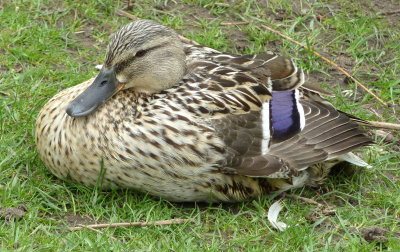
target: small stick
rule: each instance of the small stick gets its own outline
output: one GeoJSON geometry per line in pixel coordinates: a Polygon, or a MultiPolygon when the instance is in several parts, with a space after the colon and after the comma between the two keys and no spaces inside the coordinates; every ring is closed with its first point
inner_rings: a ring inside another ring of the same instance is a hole
{"type": "Polygon", "coordinates": [[[330,60],[320,54],[314,50],[293,39],[274,29],[262,24],[261,26],[270,31],[304,48],[310,51],[315,55],[319,57],[326,62],[335,67],[341,72],[345,75],[351,79],[358,85],[382,104],[385,106],[389,105],[382,100],[376,95],[346,71],[346,70],[330,60]]]}
{"type": "Polygon", "coordinates": [[[70,227],[69,229],[70,231],[74,231],[81,230],[85,228],[92,229],[98,229],[112,227],[124,227],[141,226],[139,227],[150,226],[168,225],[177,224],[181,224],[185,223],[189,221],[189,219],[172,219],[168,220],[150,222],[135,222],[117,223],[101,224],[85,225],[81,225],[77,227],[70,227]]]}
{"type": "Polygon", "coordinates": [[[395,14],[400,13],[400,9],[397,10],[389,11],[381,13],[379,14],[382,15],[391,15],[395,14]]]}
{"type": "Polygon", "coordinates": [[[116,10],[116,14],[127,17],[129,19],[133,20],[137,20],[140,19],[136,16],[122,10],[116,10]]]}
{"type": "Polygon", "coordinates": [[[243,21],[240,21],[236,22],[224,22],[219,25],[224,26],[240,25],[245,25],[249,24],[249,22],[243,21]]]}
{"type": "Polygon", "coordinates": [[[384,120],[382,116],[376,111],[371,107],[372,108],[367,109],[369,110],[375,114],[379,119],[384,120]]]}
{"type": "Polygon", "coordinates": [[[314,200],[307,198],[295,195],[289,194],[285,194],[285,197],[292,198],[290,199],[300,200],[307,203],[311,204],[316,205],[320,208],[322,209],[322,213],[325,215],[330,215],[335,214],[336,210],[332,209],[328,204],[326,205],[322,205],[324,204],[319,203],[314,200]]]}
{"type": "Polygon", "coordinates": [[[213,5],[225,7],[230,7],[230,4],[228,3],[224,3],[218,2],[213,5]]]}
{"type": "Polygon", "coordinates": [[[133,7],[131,3],[131,0],[128,0],[127,3],[127,10],[132,10],[133,7]]]}
{"type": "Polygon", "coordinates": [[[396,130],[400,130],[400,124],[390,123],[385,122],[371,121],[366,121],[364,124],[361,120],[361,122],[356,122],[358,123],[365,126],[370,126],[370,127],[386,129],[396,130]]]}
{"type": "Polygon", "coordinates": [[[195,45],[199,45],[200,44],[195,41],[189,39],[183,36],[179,35],[180,40],[184,43],[189,44],[195,45]]]}
{"type": "Polygon", "coordinates": [[[289,194],[285,194],[285,197],[287,197],[291,199],[300,200],[307,203],[311,204],[316,205],[319,207],[323,208],[324,206],[324,205],[319,203],[314,200],[307,198],[295,195],[289,194]]]}
{"type": "MultiPolygon", "coordinates": [[[[82,225],[84,224],[80,224],[77,226],[84,228],[86,228],[90,230],[94,231],[103,235],[105,234],[101,231],[88,226],[82,225]]],[[[115,241],[117,240],[115,237],[111,236],[109,237],[115,241]]]]}

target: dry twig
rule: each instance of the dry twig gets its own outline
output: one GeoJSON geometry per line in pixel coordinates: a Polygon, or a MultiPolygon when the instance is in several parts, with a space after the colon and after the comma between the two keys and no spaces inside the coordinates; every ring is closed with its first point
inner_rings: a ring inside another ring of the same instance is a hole
{"type": "Polygon", "coordinates": [[[132,10],[133,8],[131,1],[132,0],[128,0],[127,3],[127,10],[132,10]]]}
{"type": "Polygon", "coordinates": [[[319,203],[312,199],[307,198],[295,195],[289,194],[285,194],[285,198],[286,197],[291,199],[300,200],[307,203],[311,204],[316,205],[321,208],[325,207],[324,206],[323,204],[319,203]]]}
{"type": "MultiPolygon", "coordinates": [[[[96,232],[101,234],[103,235],[105,234],[101,231],[91,227],[83,225],[84,224],[79,224],[78,227],[82,227],[82,229],[86,229],[85,228],[96,232]]],[[[116,241],[117,239],[115,237],[111,236],[109,236],[112,240],[116,241]]]]}
{"type": "Polygon", "coordinates": [[[371,121],[366,121],[366,123],[360,122],[359,123],[359,124],[371,127],[378,128],[394,130],[400,130],[400,124],[390,123],[385,122],[371,121]]]}
{"type": "Polygon", "coordinates": [[[189,39],[183,36],[179,35],[180,40],[184,43],[189,44],[195,45],[199,45],[200,44],[195,41],[189,39]]]}
{"type": "Polygon", "coordinates": [[[240,21],[236,22],[224,22],[219,25],[223,26],[227,26],[240,25],[245,25],[249,24],[249,22],[243,21],[240,21]]]}
{"type": "Polygon", "coordinates": [[[375,117],[376,115],[380,120],[384,120],[384,118],[380,115],[382,114],[379,114],[376,110],[371,107],[367,109],[372,112],[374,115],[375,113],[375,117]]]}
{"type": "Polygon", "coordinates": [[[390,11],[387,11],[380,14],[381,15],[391,15],[395,14],[400,13],[400,9],[396,10],[390,11]]]}
{"type": "Polygon", "coordinates": [[[230,7],[230,5],[231,4],[227,3],[218,2],[213,5],[225,7],[230,7]]]}
{"type": "Polygon", "coordinates": [[[129,19],[133,20],[137,20],[140,19],[136,16],[122,10],[116,10],[116,14],[119,15],[126,17],[129,19]]]}
{"type": "Polygon", "coordinates": [[[325,205],[317,202],[314,200],[307,198],[295,195],[289,194],[285,194],[285,197],[293,199],[298,200],[311,204],[318,206],[321,210],[324,215],[334,215],[336,212],[336,210],[331,208],[332,207],[327,204],[325,205]]]}
{"type": "Polygon", "coordinates": [[[90,229],[98,229],[112,227],[128,227],[137,226],[141,227],[148,226],[171,225],[176,224],[181,224],[185,223],[189,221],[189,219],[172,219],[168,220],[150,222],[136,222],[116,223],[101,224],[85,225],[81,225],[77,227],[70,227],[69,230],[71,231],[75,231],[85,229],[85,228],[90,229]]]}
{"type": "Polygon", "coordinates": [[[278,31],[268,26],[264,25],[262,25],[262,27],[296,44],[310,51],[315,55],[336,68],[345,75],[351,79],[359,86],[372,96],[382,104],[387,107],[389,105],[386,103],[371,91],[360,82],[347,72],[346,70],[330,60],[320,54],[311,48],[308,47],[290,37],[289,37],[278,31]]]}

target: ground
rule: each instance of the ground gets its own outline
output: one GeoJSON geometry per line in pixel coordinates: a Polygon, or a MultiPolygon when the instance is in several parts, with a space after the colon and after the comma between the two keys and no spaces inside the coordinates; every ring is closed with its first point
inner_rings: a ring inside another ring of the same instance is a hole
{"type": "Polygon", "coordinates": [[[320,1],[316,0],[224,1],[207,0],[161,1],[132,0],[132,8],[127,10],[127,1],[17,0],[0,1],[0,246],[1,250],[41,251],[124,250],[188,251],[206,249],[213,251],[224,249],[231,250],[348,251],[400,250],[400,156],[399,132],[370,130],[371,137],[376,141],[376,145],[363,149],[359,154],[372,165],[372,169],[340,168],[319,188],[308,188],[291,191],[290,194],[310,198],[320,203],[323,207],[286,197],[282,201],[284,208],[279,218],[290,226],[285,232],[278,232],[271,227],[266,217],[267,208],[276,200],[276,195],[238,204],[175,204],[140,193],[126,190],[103,191],[57,180],[45,167],[38,157],[34,142],[34,124],[37,114],[46,101],[59,91],[95,76],[95,65],[101,64],[110,34],[131,20],[116,14],[116,10],[124,10],[139,18],[153,19],[176,29],[179,33],[204,45],[233,53],[254,53],[268,50],[291,57],[306,71],[309,81],[324,86],[336,95],[329,100],[340,109],[364,119],[399,123],[400,83],[400,17],[398,0],[320,1]],[[341,73],[306,50],[264,29],[261,24],[270,26],[299,41],[310,46],[348,70],[391,106],[383,106],[359,88],[341,73]],[[68,231],[68,227],[83,224],[165,220],[178,217],[191,219],[187,224],[152,227],[109,228],[97,232],[92,230],[68,231]],[[223,25],[225,22],[247,21],[243,25],[223,25]]]}

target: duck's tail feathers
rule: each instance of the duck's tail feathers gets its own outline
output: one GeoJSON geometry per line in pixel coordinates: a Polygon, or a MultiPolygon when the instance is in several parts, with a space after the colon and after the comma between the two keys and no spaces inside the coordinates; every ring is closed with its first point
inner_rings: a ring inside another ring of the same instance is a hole
{"type": "Polygon", "coordinates": [[[355,165],[362,167],[368,168],[372,168],[372,166],[367,163],[359,157],[353,153],[352,152],[348,152],[350,153],[343,154],[337,157],[339,159],[355,165]]]}

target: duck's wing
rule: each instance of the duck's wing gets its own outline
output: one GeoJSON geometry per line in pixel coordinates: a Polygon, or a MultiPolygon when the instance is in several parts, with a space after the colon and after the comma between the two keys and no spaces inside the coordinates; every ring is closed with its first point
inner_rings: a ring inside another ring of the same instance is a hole
{"type": "Polygon", "coordinates": [[[251,56],[236,56],[211,52],[206,58],[203,53],[201,60],[188,61],[188,76],[184,79],[184,83],[196,83],[198,87],[208,90],[206,94],[200,92],[199,99],[203,102],[199,107],[213,118],[224,117],[232,115],[242,116],[246,117],[249,112],[258,114],[263,126],[259,129],[264,131],[264,139],[268,133],[276,140],[285,140],[298,133],[304,126],[304,112],[302,106],[299,102],[300,94],[298,88],[304,84],[304,75],[302,70],[298,68],[291,59],[267,53],[251,56]],[[218,109],[212,108],[217,104],[218,109]],[[223,111],[222,115],[218,113],[223,111]]]}
{"type": "MultiPolygon", "coordinates": [[[[223,172],[254,176],[277,178],[288,178],[296,175],[300,171],[313,164],[338,157],[360,147],[371,144],[372,142],[359,127],[356,123],[352,122],[347,116],[337,111],[332,107],[326,105],[319,102],[302,100],[300,102],[303,108],[305,117],[305,126],[301,131],[288,139],[282,140],[274,138],[273,134],[265,135],[265,121],[262,113],[254,111],[247,114],[239,115],[230,115],[224,118],[213,120],[213,126],[221,139],[223,139],[227,149],[227,157],[220,165],[224,168],[223,172]]],[[[269,118],[270,126],[271,122],[269,118]]]]}
{"type": "Polygon", "coordinates": [[[310,165],[337,157],[360,147],[370,144],[371,140],[367,137],[361,129],[344,114],[339,112],[318,94],[318,88],[312,85],[304,84],[304,74],[290,59],[269,53],[265,53],[252,56],[242,56],[223,54],[212,49],[201,47],[195,47],[188,55],[188,72],[191,73],[192,82],[205,89],[206,93],[200,93],[201,104],[200,108],[207,114],[208,122],[218,135],[225,145],[226,155],[220,164],[222,172],[254,176],[290,178],[310,165]]]}
{"type": "Polygon", "coordinates": [[[304,75],[301,69],[297,68],[291,59],[267,53],[251,56],[240,56],[224,54],[213,51],[201,55],[202,59],[189,63],[189,70],[200,75],[204,73],[202,81],[207,83],[208,92],[216,91],[217,95],[229,108],[223,116],[215,116],[211,108],[206,111],[212,116],[208,121],[225,144],[227,156],[220,164],[222,172],[276,178],[289,178],[310,165],[337,157],[358,148],[373,143],[362,130],[344,114],[337,111],[317,93],[320,89],[312,85],[304,84],[304,75]],[[232,109],[229,103],[232,99],[237,101],[236,106],[232,109]],[[225,99],[228,95],[231,99],[225,99]]]}
{"type": "Polygon", "coordinates": [[[328,96],[332,96],[332,93],[322,88],[318,85],[312,83],[304,82],[304,76],[302,71],[295,65],[291,59],[279,56],[271,52],[267,52],[253,55],[237,55],[222,53],[214,49],[198,45],[194,45],[190,43],[183,41],[185,44],[185,52],[187,56],[187,65],[197,64],[200,61],[207,61],[219,63],[228,68],[237,71],[247,71],[250,69],[256,73],[255,69],[259,69],[261,73],[267,73],[273,81],[276,91],[280,89],[285,90],[291,89],[302,86],[304,89],[328,96]],[[290,85],[285,88],[285,83],[290,83],[290,85]],[[282,79],[286,80],[282,83],[282,79]]]}
{"type": "Polygon", "coordinates": [[[213,61],[221,63],[242,71],[249,71],[256,77],[260,78],[266,76],[270,78],[271,82],[271,89],[274,91],[286,91],[295,89],[303,85],[304,81],[304,74],[302,70],[298,68],[290,58],[284,57],[271,53],[260,53],[262,54],[250,55],[234,56],[226,54],[221,54],[211,57],[213,61]]]}
{"type": "Polygon", "coordinates": [[[188,73],[198,73],[206,71],[209,76],[220,76],[233,75],[236,73],[238,76],[237,81],[240,85],[245,82],[239,77],[245,73],[259,80],[259,83],[270,79],[271,83],[264,83],[270,90],[279,91],[292,90],[301,86],[304,84],[304,75],[302,70],[298,68],[290,58],[279,56],[270,52],[262,53],[254,55],[236,55],[223,53],[207,47],[200,46],[186,45],[185,50],[188,69],[188,73]]]}

